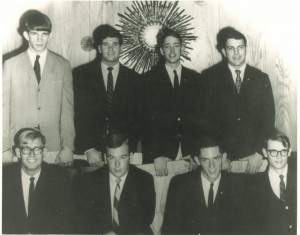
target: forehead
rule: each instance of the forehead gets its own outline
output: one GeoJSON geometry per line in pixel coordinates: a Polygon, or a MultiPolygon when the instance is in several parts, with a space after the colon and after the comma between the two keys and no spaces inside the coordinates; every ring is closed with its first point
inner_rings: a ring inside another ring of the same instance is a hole
{"type": "Polygon", "coordinates": [[[213,158],[217,156],[220,156],[221,154],[220,150],[218,146],[213,146],[215,147],[209,147],[200,149],[200,157],[203,158],[213,158]]]}
{"type": "Polygon", "coordinates": [[[173,36],[167,36],[164,40],[164,44],[173,44],[177,43],[180,44],[180,43],[179,39],[173,36]]]}
{"type": "Polygon", "coordinates": [[[26,139],[22,140],[20,144],[22,145],[20,146],[43,146],[43,145],[42,141],[40,137],[37,138],[33,140],[31,139],[26,139]]]}
{"type": "Polygon", "coordinates": [[[103,38],[102,43],[117,43],[115,42],[119,43],[119,39],[116,37],[108,37],[104,39],[103,38]]]}
{"type": "Polygon", "coordinates": [[[281,142],[282,141],[274,140],[268,140],[268,149],[280,150],[285,149],[286,149],[281,142]]]}
{"type": "Polygon", "coordinates": [[[116,148],[107,148],[107,156],[113,156],[115,157],[127,155],[128,157],[129,153],[129,149],[127,145],[126,144],[122,144],[120,147],[116,148]]]}
{"type": "Polygon", "coordinates": [[[227,39],[226,44],[227,48],[229,46],[236,46],[234,47],[241,46],[245,46],[245,44],[243,39],[237,39],[229,38],[231,39],[227,39]]]}

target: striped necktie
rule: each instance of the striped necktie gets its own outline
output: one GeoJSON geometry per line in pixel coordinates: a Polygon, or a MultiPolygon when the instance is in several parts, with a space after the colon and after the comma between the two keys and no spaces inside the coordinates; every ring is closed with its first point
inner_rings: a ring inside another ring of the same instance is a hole
{"type": "Polygon", "coordinates": [[[120,198],[121,192],[120,185],[121,179],[116,179],[116,185],[114,197],[113,208],[113,228],[115,228],[119,226],[119,222],[118,211],[120,198]]]}
{"type": "Polygon", "coordinates": [[[113,96],[113,77],[112,72],[113,68],[111,67],[109,67],[107,68],[109,72],[108,72],[107,89],[107,101],[109,112],[110,114],[111,112],[111,107],[113,96]]]}
{"type": "Polygon", "coordinates": [[[239,70],[235,70],[235,71],[237,75],[235,84],[237,91],[238,95],[240,92],[241,85],[242,83],[240,74],[242,72],[239,70]]]}
{"type": "Polygon", "coordinates": [[[280,200],[284,203],[286,203],[286,192],[285,183],[283,179],[285,177],[282,175],[278,176],[280,177],[280,200]]]}

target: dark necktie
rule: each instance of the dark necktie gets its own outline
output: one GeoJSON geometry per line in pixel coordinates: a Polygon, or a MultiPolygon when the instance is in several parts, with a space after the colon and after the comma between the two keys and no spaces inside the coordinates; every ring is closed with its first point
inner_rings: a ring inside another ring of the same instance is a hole
{"type": "Polygon", "coordinates": [[[237,75],[235,84],[237,91],[237,93],[240,93],[241,83],[242,85],[241,76],[240,75],[241,71],[239,70],[235,70],[235,71],[237,75]]]}
{"type": "Polygon", "coordinates": [[[113,208],[113,228],[115,228],[119,226],[119,222],[118,211],[120,198],[121,192],[120,185],[121,179],[116,179],[116,185],[114,197],[113,208]]]}
{"type": "Polygon", "coordinates": [[[37,54],[36,59],[34,65],[34,69],[36,76],[36,78],[39,85],[41,78],[41,70],[39,60],[40,56],[38,55],[37,54]]]}
{"type": "Polygon", "coordinates": [[[176,70],[173,70],[174,76],[174,87],[175,91],[179,89],[179,80],[176,70]]]}
{"type": "Polygon", "coordinates": [[[34,182],[35,178],[33,177],[31,177],[30,180],[29,192],[28,203],[28,219],[31,214],[32,212],[32,210],[33,197],[34,191],[34,182]]]}
{"type": "Polygon", "coordinates": [[[214,193],[213,188],[214,184],[212,182],[210,185],[210,188],[208,196],[208,208],[212,208],[213,207],[213,203],[214,193]]]}
{"type": "Polygon", "coordinates": [[[280,177],[280,200],[284,203],[286,203],[286,191],[285,184],[283,178],[285,177],[282,175],[278,176],[280,177]]]}
{"type": "Polygon", "coordinates": [[[112,72],[113,68],[112,67],[108,67],[108,72],[109,70],[108,74],[107,87],[107,101],[108,105],[109,113],[111,112],[111,107],[113,96],[113,77],[112,72]]]}

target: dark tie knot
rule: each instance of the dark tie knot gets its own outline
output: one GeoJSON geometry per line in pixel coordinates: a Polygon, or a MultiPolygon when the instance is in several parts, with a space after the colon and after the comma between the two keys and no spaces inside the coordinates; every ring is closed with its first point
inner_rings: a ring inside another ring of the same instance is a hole
{"type": "Polygon", "coordinates": [[[36,60],[39,60],[40,56],[41,55],[37,55],[36,58],[36,60]]]}
{"type": "Polygon", "coordinates": [[[173,70],[173,72],[176,76],[177,75],[177,71],[175,70],[173,70]]]}
{"type": "Polygon", "coordinates": [[[279,175],[281,182],[283,180],[284,176],[283,175],[279,175]]]}
{"type": "Polygon", "coordinates": [[[113,67],[109,67],[107,68],[110,73],[113,69],[113,67]]]}
{"type": "Polygon", "coordinates": [[[240,75],[241,71],[239,70],[235,70],[235,71],[238,77],[240,75]]]}
{"type": "Polygon", "coordinates": [[[212,189],[214,185],[214,183],[211,183],[210,186],[212,189]]]}
{"type": "Polygon", "coordinates": [[[35,178],[34,177],[30,177],[30,181],[33,182],[34,182],[35,178]]]}
{"type": "Polygon", "coordinates": [[[117,178],[116,181],[117,185],[119,185],[121,181],[121,179],[117,178]]]}

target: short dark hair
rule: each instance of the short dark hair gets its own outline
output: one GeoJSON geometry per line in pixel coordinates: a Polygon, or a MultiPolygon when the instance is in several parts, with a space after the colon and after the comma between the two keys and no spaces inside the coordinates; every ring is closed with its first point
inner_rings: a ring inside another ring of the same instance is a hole
{"type": "Polygon", "coordinates": [[[182,38],[180,34],[173,30],[169,28],[165,27],[161,29],[160,29],[156,37],[157,39],[157,47],[160,48],[163,46],[164,41],[166,37],[171,36],[175,37],[176,38],[180,41],[180,44],[182,44],[182,38]]]}
{"type": "Polygon", "coordinates": [[[222,150],[218,142],[216,137],[212,135],[210,136],[204,136],[199,139],[198,144],[199,148],[198,149],[199,151],[198,153],[199,157],[201,153],[201,149],[212,147],[219,147],[221,154],[222,152],[222,150]]]}
{"type": "Polygon", "coordinates": [[[217,37],[217,41],[218,45],[217,46],[219,50],[224,49],[225,49],[227,40],[230,39],[235,39],[237,40],[242,39],[244,42],[245,46],[247,46],[247,40],[245,36],[240,32],[234,28],[232,27],[226,27],[222,29],[221,29],[218,34],[217,37]]]}
{"type": "Polygon", "coordinates": [[[107,135],[106,140],[106,148],[114,148],[114,149],[119,147],[125,144],[128,146],[128,139],[126,135],[122,133],[111,133],[107,135]]]}
{"type": "Polygon", "coordinates": [[[51,33],[52,26],[51,21],[48,16],[39,11],[35,10],[30,10],[28,11],[27,11],[24,17],[24,21],[23,30],[24,31],[28,32],[32,30],[39,31],[46,31],[50,33],[51,33]]]}
{"type": "Polygon", "coordinates": [[[97,48],[101,43],[102,45],[103,40],[109,37],[115,37],[119,39],[119,44],[122,45],[123,41],[123,39],[121,33],[116,29],[110,25],[106,24],[102,25],[101,25],[96,28],[93,33],[94,47],[97,48]]]}
{"type": "Polygon", "coordinates": [[[44,135],[39,131],[35,129],[31,128],[21,128],[16,134],[14,138],[15,148],[21,147],[22,142],[23,143],[26,143],[27,140],[32,140],[32,141],[37,139],[40,138],[42,142],[42,143],[44,147],[46,143],[46,139],[44,135]]]}
{"type": "Polygon", "coordinates": [[[289,149],[290,147],[290,141],[288,137],[283,133],[278,130],[279,129],[274,128],[267,134],[265,139],[264,140],[264,148],[267,149],[268,147],[268,141],[270,140],[277,141],[281,142],[283,146],[289,149]]]}

